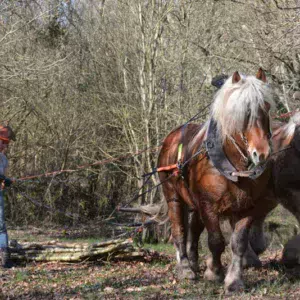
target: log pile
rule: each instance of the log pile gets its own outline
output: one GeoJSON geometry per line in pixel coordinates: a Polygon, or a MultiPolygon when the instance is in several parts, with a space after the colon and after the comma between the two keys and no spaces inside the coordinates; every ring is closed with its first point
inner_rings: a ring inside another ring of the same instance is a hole
{"type": "Polygon", "coordinates": [[[59,243],[54,241],[43,243],[25,243],[21,245],[14,240],[10,242],[10,255],[12,260],[17,261],[35,261],[39,262],[44,261],[53,261],[78,262],[92,260],[114,260],[137,259],[142,258],[148,254],[147,250],[134,248],[132,239],[116,239],[114,240],[106,241],[92,244],[82,243],[59,243]]]}

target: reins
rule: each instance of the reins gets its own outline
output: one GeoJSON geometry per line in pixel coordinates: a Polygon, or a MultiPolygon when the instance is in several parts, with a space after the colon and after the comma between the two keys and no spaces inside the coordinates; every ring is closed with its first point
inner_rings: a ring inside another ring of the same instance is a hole
{"type": "MultiPolygon", "coordinates": [[[[232,136],[229,135],[227,136],[238,151],[245,163],[248,164],[249,162],[249,158],[245,156],[240,147],[232,136]]],[[[241,133],[240,134],[241,138],[246,147],[248,146],[248,142],[245,136],[241,133]]]]}
{"type": "MultiPolygon", "coordinates": [[[[181,130],[182,134],[180,143],[178,146],[177,163],[167,166],[163,166],[158,168],[154,168],[152,172],[142,175],[142,177],[148,177],[141,188],[139,188],[134,196],[129,199],[129,201],[125,201],[125,207],[127,206],[135,200],[144,195],[157,188],[173,177],[180,176],[182,177],[184,168],[196,157],[201,154],[206,154],[199,159],[201,160],[205,158],[207,153],[204,143],[197,152],[196,152],[184,162],[182,160],[182,156],[184,144],[183,143],[184,135],[186,126],[191,122],[199,118],[201,113],[205,111],[210,105],[210,103],[203,108],[195,115],[182,125],[181,130]],[[140,192],[153,174],[164,171],[168,172],[173,171],[171,174],[158,184],[148,189],[142,193],[140,192]]],[[[111,163],[125,158],[129,158],[147,151],[153,152],[160,148],[161,144],[160,145],[152,148],[147,148],[132,154],[125,155],[115,158],[106,159],[89,164],[85,164],[77,167],[75,169],[61,170],[35,175],[28,176],[16,179],[15,181],[23,182],[31,179],[51,176],[51,177],[67,172],[69,173],[84,170],[89,167],[111,163]]],[[[245,171],[241,172],[237,172],[235,175],[242,177],[249,177],[252,171],[245,171]]],[[[293,147],[291,146],[285,148],[271,154],[271,156],[275,155],[280,152],[285,151],[293,147]]],[[[291,113],[281,115],[276,118],[285,118],[292,115],[295,112],[289,112],[291,113]]],[[[9,142],[9,139],[0,136],[0,140],[2,140],[5,142],[9,142]]],[[[33,199],[29,199],[35,204],[41,206],[40,202],[37,204],[33,199]]],[[[68,215],[68,217],[75,217],[72,215],[68,215]]],[[[243,153],[243,159],[245,159],[245,155],[243,153]]],[[[119,207],[113,211],[112,215],[119,207]]]]}

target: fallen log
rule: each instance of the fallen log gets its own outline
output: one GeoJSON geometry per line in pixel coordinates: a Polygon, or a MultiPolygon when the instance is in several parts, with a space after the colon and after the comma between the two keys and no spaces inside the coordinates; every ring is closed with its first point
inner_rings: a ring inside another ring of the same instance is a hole
{"type": "Polygon", "coordinates": [[[28,243],[20,244],[15,241],[10,241],[10,256],[13,261],[53,261],[76,262],[91,260],[97,260],[132,259],[142,258],[149,254],[147,250],[135,248],[132,239],[118,239],[91,244],[86,243],[82,244],[74,243],[59,243],[54,241],[43,243],[28,243]]]}

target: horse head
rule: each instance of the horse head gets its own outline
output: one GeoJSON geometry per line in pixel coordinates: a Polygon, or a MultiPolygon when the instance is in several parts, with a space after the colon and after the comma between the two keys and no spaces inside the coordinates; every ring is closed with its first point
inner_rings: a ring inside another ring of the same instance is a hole
{"type": "Polygon", "coordinates": [[[270,110],[273,105],[271,90],[266,83],[266,76],[263,70],[260,68],[256,76],[241,76],[237,71],[225,82],[223,86],[216,95],[212,110],[212,117],[216,120],[219,133],[224,143],[238,150],[239,155],[251,162],[255,165],[259,165],[265,162],[271,153],[271,143],[270,110]]]}
{"type": "Polygon", "coordinates": [[[293,142],[296,148],[300,151],[300,112],[296,112],[290,119],[288,123],[277,122],[273,128],[274,128],[274,132],[272,138],[274,151],[277,152],[289,146],[290,146],[291,142],[293,142]]]}

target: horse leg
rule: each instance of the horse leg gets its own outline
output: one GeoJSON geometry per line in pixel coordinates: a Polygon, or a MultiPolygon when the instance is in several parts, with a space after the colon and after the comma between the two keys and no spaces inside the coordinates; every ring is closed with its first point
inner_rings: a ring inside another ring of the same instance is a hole
{"type": "Polygon", "coordinates": [[[249,240],[248,247],[245,254],[243,258],[243,267],[260,267],[263,265],[258,257],[258,255],[262,253],[266,250],[267,246],[267,243],[263,227],[265,216],[264,217],[254,220],[249,233],[249,240]]]}
{"type": "Polygon", "coordinates": [[[225,287],[227,292],[242,290],[244,286],[242,278],[242,268],[243,270],[242,263],[243,257],[247,249],[248,245],[248,236],[251,225],[253,221],[253,217],[247,217],[240,220],[235,224],[235,228],[233,233],[231,237],[231,241],[232,259],[225,280],[225,287]]]}
{"type": "Polygon", "coordinates": [[[186,244],[184,228],[184,207],[182,201],[175,196],[174,198],[168,201],[168,211],[169,217],[171,224],[171,231],[174,243],[176,249],[176,253],[178,265],[177,264],[178,273],[178,277],[181,279],[187,278],[188,279],[196,279],[196,273],[191,269],[188,258],[186,248],[186,244]]]}
{"type": "MultiPolygon", "coordinates": [[[[256,237],[253,235],[251,235],[253,229],[253,234],[255,232],[259,238],[264,238],[264,236],[259,236],[259,234],[263,234],[263,232],[259,232],[258,229],[260,229],[260,227],[257,228],[257,232],[254,230],[256,230],[256,227],[254,228],[255,225],[254,222],[249,233],[249,240],[247,248],[245,254],[244,253],[242,264],[244,268],[250,267],[254,267],[258,268],[262,266],[262,264],[258,256],[254,250],[251,243],[251,238],[253,238],[253,242],[255,242],[254,238],[256,237]]],[[[232,230],[234,230],[235,224],[231,219],[230,225],[231,223],[232,230]]],[[[260,245],[259,243],[260,246],[262,242],[260,241],[259,241],[260,245]]]]}
{"type": "Polygon", "coordinates": [[[252,247],[250,242],[248,242],[248,246],[243,257],[242,264],[244,269],[245,268],[251,268],[249,267],[259,268],[263,265],[262,264],[258,256],[258,253],[257,255],[252,247]]]}
{"type": "Polygon", "coordinates": [[[254,252],[258,255],[262,253],[266,250],[267,246],[267,243],[263,227],[265,217],[264,217],[254,221],[251,227],[250,232],[249,238],[251,246],[254,252]]]}
{"type": "Polygon", "coordinates": [[[265,235],[263,225],[264,225],[264,221],[266,217],[278,204],[277,200],[273,194],[269,194],[266,198],[267,200],[265,206],[260,208],[260,212],[259,217],[255,217],[251,226],[249,234],[249,245],[244,257],[243,262],[243,266],[246,267],[252,266],[256,267],[260,267],[261,263],[258,257],[258,255],[262,253],[266,250],[267,246],[266,236],[265,235]]]}
{"type": "Polygon", "coordinates": [[[192,269],[195,273],[199,273],[200,271],[198,259],[199,257],[198,251],[199,243],[199,239],[201,234],[204,229],[204,225],[201,221],[198,213],[194,210],[189,209],[188,212],[188,218],[187,223],[188,221],[187,232],[187,239],[186,241],[187,253],[190,265],[192,269]]]}
{"type": "Polygon", "coordinates": [[[262,264],[258,256],[255,252],[250,243],[251,242],[248,242],[248,246],[244,255],[243,258],[242,265],[243,263],[243,268],[259,268],[263,265],[262,264]]]}
{"type": "Polygon", "coordinates": [[[208,243],[209,249],[212,255],[212,256],[208,258],[206,264],[207,264],[207,268],[204,274],[204,278],[211,281],[215,281],[222,282],[224,279],[224,272],[223,267],[221,261],[221,256],[225,249],[225,241],[220,228],[219,220],[216,216],[208,215],[204,210],[202,213],[204,223],[208,233],[208,243]]]}

